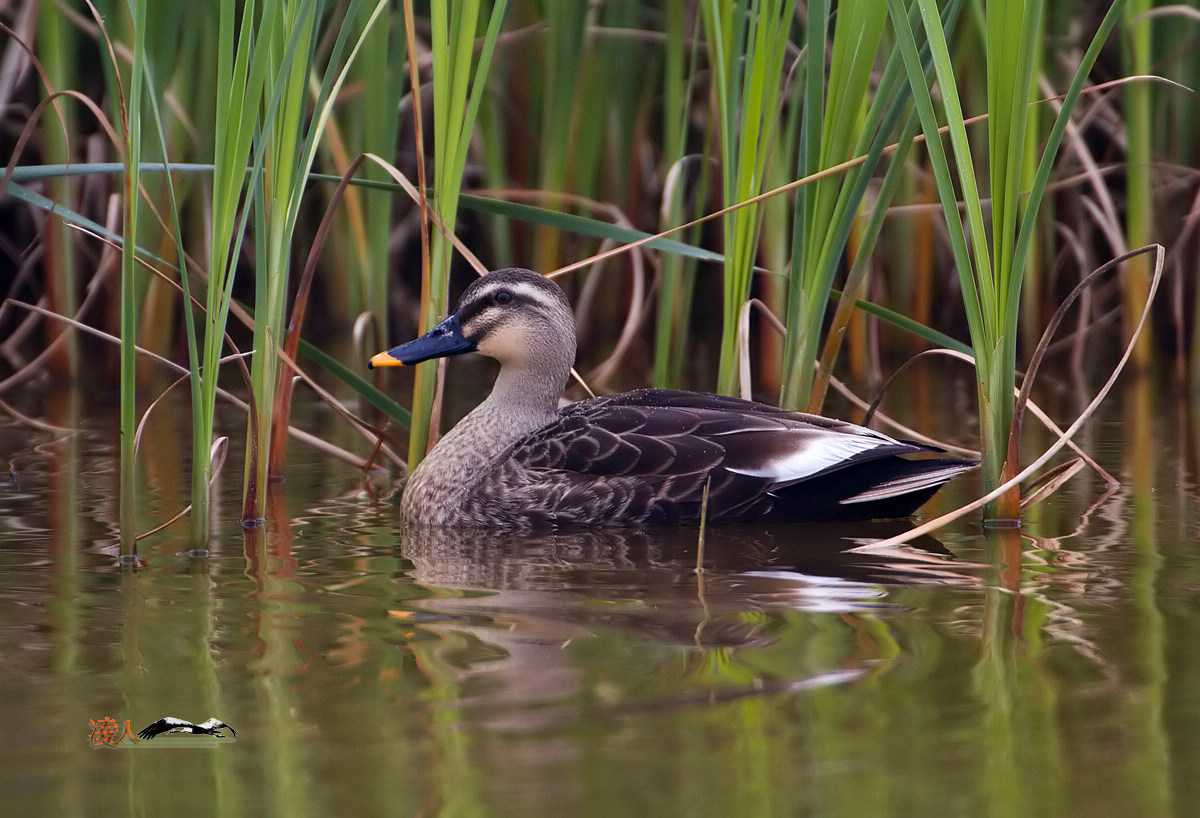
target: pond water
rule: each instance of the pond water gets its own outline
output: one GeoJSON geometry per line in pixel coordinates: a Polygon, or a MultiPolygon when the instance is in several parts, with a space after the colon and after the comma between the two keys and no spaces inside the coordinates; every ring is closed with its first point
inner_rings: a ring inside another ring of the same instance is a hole
{"type": "MultiPolygon", "coordinates": [[[[891,552],[870,547],[897,525],[710,529],[698,574],[696,532],[684,530],[515,536],[461,532],[414,535],[351,467],[297,445],[266,530],[244,535],[237,523],[240,454],[231,454],[217,512],[222,523],[208,556],[188,555],[185,526],[145,538],[140,568],[117,567],[115,433],[101,397],[43,384],[26,388],[15,403],[26,414],[83,431],[70,434],[0,420],[0,455],[11,468],[0,490],[0,785],[5,813],[15,815],[744,815],[1179,816],[1200,814],[1200,573],[1192,416],[1180,401],[1146,386],[1115,395],[1082,442],[1124,485],[1107,495],[1096,478],[1083,475],[1031,513],[1023,531],[987,531],[968,521],[891,552]],[[93,722],[137,730],[166,715],[197,722],[216,717],[236,730],[236,739],[162,737],[93,749],[93,722]]],[[[187,504],[186,406],[157,412],[142,444],[142,529],[148,530],[187,504]]],[[[303,408],[303,426],[344,434],[318,407],[303,408]]],[[[943,510],[977,489],[968,479],[932,504],[943,510]]]]}

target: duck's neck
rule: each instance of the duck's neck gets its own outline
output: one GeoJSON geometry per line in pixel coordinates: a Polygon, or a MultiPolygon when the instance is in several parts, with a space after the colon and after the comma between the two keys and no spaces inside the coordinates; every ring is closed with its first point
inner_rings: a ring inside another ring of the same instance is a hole
{"type": "Polygon", "coordinates": [[[502,425],[507,427],[505,437],[509,438],[505,446],[552,420],[557,414],[559,399],[566,385],[569,374],[569,366],[561,369],[535,368],[511,364],[502,368],[487,399],[471,415],[481,411],[498,415],[502,425]]]}
{"type": "Polygon", "coordinates": [[[429,518],[424,506],[432,506],[435,500],[443,506],[453,506],[495,467],[514,443],[553,420],[557,415],[558,398],[564,388],[569,370],[556,372],[550,369],[526,370],[511,365],[502,368],[489,397],[446,433],[414,472],[405,491],[406,517],[423,521],[429,518]]]}

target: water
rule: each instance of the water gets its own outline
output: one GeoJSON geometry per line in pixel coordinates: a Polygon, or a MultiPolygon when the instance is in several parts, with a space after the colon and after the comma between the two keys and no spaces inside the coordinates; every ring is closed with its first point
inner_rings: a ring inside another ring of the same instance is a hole
{"type": "MultiPolygon", "coordinates": [[[[244,537],[237,523],[237,475],[221,478],[220,528],[209,557],[188,556],[183,529],[143,540],[140,569],[116,566],[116,466],[110,417],[80,396],[30,389],[18,406],[29,415],[86,431],[67,435],[11,421],[0,423],[0,454],[12,467],[0,494],[0,783],[5,814],[340,815],[907,815],[1186,816],[1200,810],[1200,571],[1188,413],[1139,414],[1171,403],[1118,394],[1084,443],[1112,471],[1130,482],[1107,497],[1094,477],[1080,478],[1031,514],[1024,532],[988,532],[966,522],[889,553],[869,548],[895,525],[713,529],[697,575],[697,537],[690,531],[504,536],[458,532],[414,537],[351,467],[297,446],[267,530],[244,537]],[[93,750],[90,722],[110,718],[134,731],[163,716],[227,721],[238,740],[162,739],[93,750]]],[[[185,406],[154,415],[143,440],[143,531],[186,505],[185,406]]],[[[341,428],[309,406],[305,427],[341,428]]],[[[973,490],[966,483],[947,492],[943,507],[973,490]]]]}

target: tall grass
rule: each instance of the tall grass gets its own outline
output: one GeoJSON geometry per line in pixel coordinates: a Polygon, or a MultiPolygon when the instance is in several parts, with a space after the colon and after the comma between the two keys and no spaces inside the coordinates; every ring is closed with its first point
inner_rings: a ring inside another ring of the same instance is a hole
{"type": "MultiPolygon", "coordinates": [[[[695,66],[701,50],[686,12],[684,0],[668,0],[666,7],[666,38],[663,50],[662,148],[660,167],[663,177],[659,229],[675,227],[700,214],[688,212],[688,201],[694,201],[693,209],[704,202],[710,166],[699,157],[688,153],[687,139],[693,104],[695,66]],[[694,186],[689,186],[689,177],[697,178],[694,186]]],[[[696,259],[668,252],[662,256],[656,322],[653,383],[661,387],[678,387],[682,385],[690,333],[690,321],[696,278],[696,259]]],[[[688,238],[695,238],[699,231],[694,228],[688,238]]],[[[705,145],[702,155],[708,152],[709,145],[705,145]]]]}
{"type": "MultiPolygon", "coordinates": [[[[51,88],[66,90],[77,76],[78,34],[51,4],[43,4],[38,8],[37,47],[51,88]]],[[[52,308],[66,314],[74,314],[77,302],[77,282],[74,238],[66,225],[56,219],[47,224],[48,237],[45,256],[45,279],[48,301],[52,308]]],[[[46,117],[41,128],[42,143],[47,162],[65,164],[70,161],[70,141],[76,129],[77,118],[71,106],[58,105],[55,116],[46,117]]],[[[51,199],[69,205],[74,205],[75,180],[62,176],[51,183],[51,199]]],[[[61,373],[72,370],[76,362],[76,343],[68,336],[63,354],[58,357],[56,369],[61,373]]]]}
{"type": "MultiPolygon", "coordinates": [[[[723,202],[728,207],[748,201],[764,191],[767,165],[781,112],[783,66],[791,28],[792,6],[779,0],[705,0],[701,5],[716,104],[715,108],[720,145],[723,202]]],[[[725,263],[722,311],[722,327],[717,389],[731,395],[738,386],[738,331],[742,306],[749,296],[761,222],[759,205],[747,205],[725,215],[723,227],[725,263]]]]}
{"type": "MultiPolygon", "coordinates": [[[[222,0],[218,7],[218,40],[215,83],[214,148],[206,298],[199,316],[193,310],[187,276],[182,279],[192,387],[192,539],[199,547],[207,543],[217,383],[227,340],[225,329],[232,305],[234,274],[253,212],[256,256],[253,394],[258,410],[250,413],[243,519],[258,519],[267,480],[268,451],[274,417],[273,408],[280,374],[276,351],[281,339],[292,239],[318,137],[329,112],[329,100],[346,76],[340,62],[352,40],[350,24],[341,29],[331,52],[332,69],[316,94],[317,114],[305,131],[317,33],[317,3],[269,0],[260,8],[254,3],[239,4],[222,0]]],[[[135,261],[136,192],[140,158],[140,107],[134,101],[128,105],[125,234],[123,261],[122,339],[122,427],[132,465],[133,428],[136,422],[133,343],[136,338],[135,261]]],[[[135,43],[131,89],[139,95],[146,67],[144,38],[149,25],[145,4],[134,5],[133,31],[135,43]]],[[[132,469],[122,473],[122,496],[135,497],[132,469]]],[[[383,12],[379,2],[364,21],[367,27],[383,12]]],[[[178,206],[171,194],[177,234],[180,222],[178,206]]],[[[134,532],[132,518],[122,521],[122,531],[134,532]]],[[[348,18],[358,22],[354,1],[348,18]]]]}
{"type": "MultiPolygon", "coordinates": [[[[788,336],[785,351],[781,405],[819,410],[822,389],[813,404],[813,383],[824,318],[838,266],[846,246],[851,225],[888,133],[876,131],[890,95],[897,93],[894,81],[872,99],[869,84],[886,22],[878,2],[853,0],[839,4],[826,78],[826,43],[830,3],[825,0],[809,3],[804,59],[805,85],[798,149],[798,173],[807,177],[866,153],[873,137],[876,147],[868,163],[801,188],[796,195],[787,315],[788,336]]],[[[868,258],[872,248],[869,243],[859,248],[858,254],[868,258]]],[[[886,201],[876,206],[886,208],[886,201]]]]}
{"type": "Polygon", "coordinates": [[[198,325],[194,317],[186,313],[189,332],[197,334],[190,342],[203,363],[192,366],[192,542],[199,547],[209,539],[209,489],[212,477],[211,447],[214,433],[216,396],[226,326],[232,301],[234,274],[245,234],[251,184],[261,171],[261,162],[252,151],[267,71],[266,49],[255,49],[254,3],[245,4],[239,21],[235,2],[221,2],[218,7],[218,37],[216,66],[212,185],[208,250],[208,275],[204,309],[198,325]]]}
{"type": "Polygon", "coordinates": [[[268,50],[269,96],[264,98],[265,141],[264,169],[255,198],[256,243],[253,393],[262,411],[257,429],[249,429],[243,519],[249,521],[260,517],[268,480],[283,477],[270,474],[269,466],[283,458],[269,455],[273,439],[276,447],[284,445],[284,437],[272,434],[276,425],[289,423],[291,373],[283,369],[277,353],[283,338],[293,245],[308,178],[335,101],[368,32],[387,7],[386,0],[373,3],[350,0],[340,21],[332,17],[330,31],[320,29],[326,6],[315,2],[269,2],[264,6],[259,47],[268,50]],[[332,44],[323,66],[318,63],[317,46],[322,33],[332,36],[332,44]],[[359,9],[374,9],[360,17],[359,9]],[[289,388],[279,382],[286,378],[289,388]]]}
{"type": "MultiPolygon", "coordinates": [[[[281,366],[275,351],[282,342],[294,235],[300,199],[305,192],[308,168],[304,141],[309,76],[314,67],[317,38],[318,6],[313,0],[266,0],[257,27],[256,51],[265,52],[267,77],[260,124],[265,145],[262,176],[255,181],[255,243],[254,354],[251,372],[253,394],[262,411],[274,406],[281,366]]],[[[258,519],[264,514],[263,501],[269,477],[268,455],[273,417],[260,410],[258,428],[248,430],[244,493],[243,524],[258,519]]]]}
{"type": "Polygon", "coordinates": [[[120,368],[120,429],[121,433],[120,506],[120,524],[121,552],[123,556],[132,555],[135,544],[137,497],[135,439],[137,422],[136,393],[136,352],[138,317],[138,272],[136,256],[141,157],[143,93],[145,82],[146,25],[147,3],[133,3],[130,9],[133,23],[133,58],[129,78],[128,96],[122,102],[122,127],[124,138],[125,161],[123,195],[123,244],[121,265],[120,330],[121,345],[120,368]]]}
{"type": "MultiPolygon", "coordinates": [[[[379,70],[379,66],[402,66],[405,59],[406,48],[403,30],[399,27],[392,33],[384,20],[370,27],[356,69],[362,83],[362,101],[356,121],[361,125],[361,151],[390,156],[396,143],[399,123],[399,104],[403,95],[404,81],[403,71],[379,70]]],[[[392,196],[386,191],[365,190],[362,197],[366,248],[363,267],[355,278],[364,290],[363,307],[373,318],[380,337],[386,337],[388,314],[389,255],[388,242],[393,220],[392,196]]],[[[368,168],[366,178],[384,179],[377,168],[368,168]]]]}
{"type": "MultiPolygon", "coordinates": [[[[1126,209],[1125,236],[1127,248],[1141,247],[1153,242],[1153,175],[1152,152],[1154,144],[1152,105],[1153,86],[1144,82],[1133,82],[1125,88],[1125,126],[1128,146],[1126,174],[1126,209]]],[[[1131,76],[1146,76],[1153,72],[1152,21],[1143,15],[1154,5],[1152,0],[1132,0],[1124,5],[1126,29],[1122,38],[1125,73],[1131,76]]],[[[1132,260],[1122,279],[1123,315],[1126,337],[1131,337],[1139,306],[1145,302],[1150,285],[1151,271],[1149,259],[1144,255],[1132,260]]],[[[1150,364],[1154,333],[1147,328],[1137,339],[1135,362],[1144,371],[1150,364]]]]}
{"type": "MultiPolygon", "coordinates": [[[[958,272],[976,363],[985,490],[999,486],[1018,473],[1019,442],[1013,432],[1019,305],[1024,267],[1050,171],[1070,114],[1101,46],[1115,23],[1123,0],[1114,3],[1079,67],[1042,154],[1033,188],[1023,202],[1021,186],[1033,74],[1043,12],[1041,2],[1000,2],[987,5],[985,15],[988,122],[987,179],[990,183],[991,226],[985,225],[981,192],[945,31],[932,1],[918,0],[922,25],[929,43],[954,155],[953,171],[942,145],[930,87],[920,66],[915,35],[902,0],[889,0],[888,6],[923,127],[958,272]],[[966,228],[957,208],[960,196],[964,207],[966,228]]],[[[1019,517],[1019,493],[1015,488],[992,503],[987,513],[1000,520],[1019,517]]]]}
{"type": "MultiPolygon", "coordinates": [[[[575,154],[573,140],[580,137],[580,132],[572,126],[581,108],[600,109],[600,104],[582,106],[577,103],[583,87],[583,67],[586,50],[586,31],[589,19],[588,3],[574,0],[545,4],[544,11],[547,34],[545,40],[545,82],[539,84],[541,95],[540,123],[543,148],[535,153],[539,162],[537,184],[541,189],[553,191],[570,189],[581,179],[574,164],[575,154]]],[[[560,231],[544,228],[538,231],[531,261],[536,269],[549,270],[558,266],[562,236],[560,231]]]]}
{"type": "MultiPolygon", "coordinates": [[[[432,208],[443,224],[454,226],[464,170],[479,108],[485,91],[490,64],[507,0],[497,0],[486,15],[480,0],[469,0],[449,5],[434,3],[431,13],[431,47],[433,60],[434,162],[432,208]],[[481,22],[486,24],[478,58],[473,55],[481,22]]],[[[449,277],[454,247],[440,230],[431,235],[430,256],[422,275],[420,324],[423,331],[430,328],[447,313],[449,277]]],[[[409,467],[414,469],[424,456],[429,442],[439,362],[431,362],[417,366],[413,398],[413,417],[410,429],[409,467]]]]}

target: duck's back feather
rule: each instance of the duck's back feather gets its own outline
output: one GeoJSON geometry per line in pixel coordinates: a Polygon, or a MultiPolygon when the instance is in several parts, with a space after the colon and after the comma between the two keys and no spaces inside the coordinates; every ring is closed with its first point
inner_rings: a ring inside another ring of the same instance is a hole
{"type": "Polygon", "coordinates": [[[712,523],[747,519],[836,520],[908,516],[950,478],[975,466],[974,460],[911,460],[898,456],[939,450],[934,447],[898,440],[846,422],[784,410],[764,404],[702,393],[650,389],[587,400],[565,407],[554,421],[519,441],[482,480],[462,510],[467,524],[520,526],[690,524],[698,521],[705,482],[710,480],[707,516],[712,523]]]}

